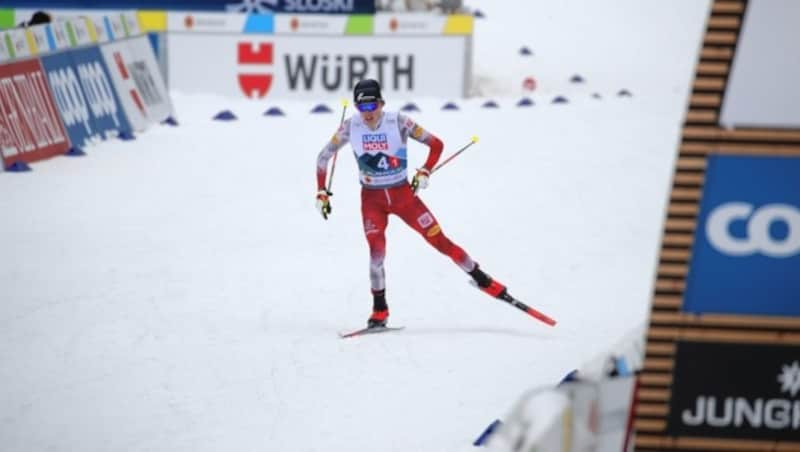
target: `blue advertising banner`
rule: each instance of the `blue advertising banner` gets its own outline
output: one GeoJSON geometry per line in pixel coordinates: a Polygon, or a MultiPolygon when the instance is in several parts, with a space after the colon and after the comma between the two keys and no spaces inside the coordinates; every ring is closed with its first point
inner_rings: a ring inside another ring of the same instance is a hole
{"type": "Polygon", "coordinates": [[[41,61],[56,104],[61,114],[71,142],[75,146],[84,147],[89,144],[91,139],[104,139],[124,131],[131,132],[131,127],[114,90],[109,73],[99,50],[96,46],[41,57],[41,61]]]}
{"type": "Polygon", "coordinates": [[[692,255],[683,308],[686,312],[790,316],[800,316],[800,158],[719,156],[710,156],[692,255]]]}
{"type": "MultiPolygon", "coordinates": [[[[192,11],[223,11],[249,13],[255,13],[276,12],[298,14],[375,14],[375,0],[201,0],[172,0],[168,2],[157,0],[109,0],[102,2],[102,9],[132,9],[155,10],[192,11]]],[[[39,1],[33,0],[18,0],[13,3],[15,8],[35,8],[39,9],[54,8],[63,8],[86,9],[99,8],[96,1],[56,0],[39,1]]]]}

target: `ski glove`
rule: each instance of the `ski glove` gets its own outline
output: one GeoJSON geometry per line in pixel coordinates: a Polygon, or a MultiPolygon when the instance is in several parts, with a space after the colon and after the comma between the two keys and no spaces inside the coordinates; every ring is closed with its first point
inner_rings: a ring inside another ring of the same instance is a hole
{"type": "Polygon", "coordinates": [[[430,171],[424,167],[417,169],[417,172],[413,178],[411,184],[412,191],[415,193],[420,189],[424,189],[428,187],[429,181],[430,171]]]}
{"type": "Polygon", "coordinates": [[[320,212],[324,219],[327,220],[328,216],[331,212],[332,208],[331,207],[329,198],[332,196],[332,193],[325,189],[317,191],[316,200],[316,207],[320,212]]]}

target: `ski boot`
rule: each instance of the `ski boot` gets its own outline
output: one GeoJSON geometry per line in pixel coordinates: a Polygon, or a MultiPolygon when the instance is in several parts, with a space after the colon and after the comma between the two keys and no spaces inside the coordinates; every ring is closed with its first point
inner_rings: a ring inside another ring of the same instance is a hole
{"type": "Polygon", "coordinates": [[[475,268],[469,272],[470,275],[481,290],[493,297],[503,299],[507,293],[507,289],[504,285],[487,274],[480,269],[478,264],[476,263],[475,268]]]}
{"type": "Polygon", "coordinates": [[[388,308],[384,310],[374,310],[368,320],[367,325],[368,328],[386,327],[389,314],[388,308]]]}

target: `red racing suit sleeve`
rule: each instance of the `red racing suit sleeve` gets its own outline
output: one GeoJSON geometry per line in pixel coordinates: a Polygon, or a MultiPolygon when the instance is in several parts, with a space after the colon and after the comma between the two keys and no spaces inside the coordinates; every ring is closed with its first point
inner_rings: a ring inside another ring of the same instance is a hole
{"type": "Polygon", "coordinates": [[[329,141],[323,148],[318,155],[316,169],[317,187],[318,191],[326,189],[327,170],[328,162],[340,148],[346,145],[349,141],[350,120],[348,117],[341,125],[329,141]]]}
{"type": "Polygon", "coordinates": [[[444,144],[440,139],[420,126],[412,119],[402,114],[398,114],[398,122],[401,135],[404,141],[409,137],[428,146],[429,150],[428,156],[423,167],[431,172],[439,160],[443,150],[444,144]]]}

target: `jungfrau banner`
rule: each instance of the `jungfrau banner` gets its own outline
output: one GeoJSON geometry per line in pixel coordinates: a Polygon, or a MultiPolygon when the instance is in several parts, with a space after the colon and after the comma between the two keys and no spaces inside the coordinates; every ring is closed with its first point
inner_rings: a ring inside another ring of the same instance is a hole
{"type": "Polygon", "coordinates": [[[110,75],[99,50],[95,45],[84,48],[41,57],[41,62],[47,77],[55,101],[67,130],[71,143],[76,146],[84,147],[97,140],[111,138],[122,132],[129,132],[131,127],[112,85],[110,75]]]}
{"type": "MultiPolygon", "coordinates": [[[[800,358],[797,345],[743,344],[678,341],[677,346],[667,430],[668,435],[682,436],[779,441],[791,441],[797,446],[800,439],[800,358]]],[[[777,447],[772,450],[798,450],[777,447]]]]}
{"type": "Polygon", "coordinates": [[[401,39],[376,37],[343,36],[334,40],[321,37],[301,36],[210,35],[177,33],[170,36],[170,49],[168,53],[169,88],[191,93],[203,92],[254,99],[307,98],[338,98],[348,95],[356,82],[365,77],[377,78],[381,83],[385,94],[398,98],[415,96],[461,97],[465,94],[466,38],[409,36],[401,39]],[[196,72],[197,67],[203,68],[201,78],[196,72]],[[414,51],[421,48],[426,51],[414,51]]]}
{"type": "Polygon", "coordinates": [[[31,162],[62,154],[69,148],[69,141],[57,109],[49,90],[45,75],[38,59],[29,59],[0,65],[0,148],[6,168],[17,161],[31,162]]]}

